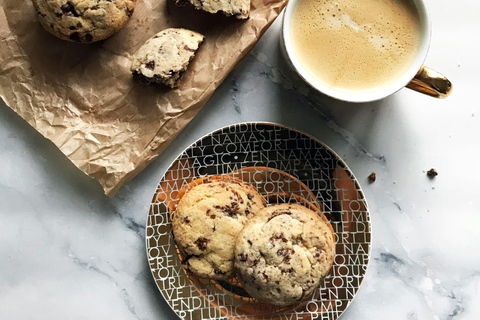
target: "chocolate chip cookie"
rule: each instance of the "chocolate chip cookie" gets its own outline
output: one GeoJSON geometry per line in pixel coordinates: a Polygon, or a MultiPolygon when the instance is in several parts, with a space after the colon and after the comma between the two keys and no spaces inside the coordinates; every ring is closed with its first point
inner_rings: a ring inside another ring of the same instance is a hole
{"type": "Polygon", "coordinates": [[[158,33],[150,39],[134,54],[131,69],[133,75],[140,77],[146,84],[159,83],[173,88],[177,86],[182,73],[185,72],[190,62],[194,57],[199,45],[205,37],[201,34],[190,30],[178,28],[169,28],[158,33]]]}
{"type": "Polygon", "coordinates": [[[102,40],[109,37],[121,29],[131,16],[135,8],[136,0],[32,0],[38,15],[38,19],[44,28],[51,33],[61,39],[76,42],[88,43],[102,40]]]}
{"type": "Polygon", "coordinates": [[[276,305],[290,305],[295,304],[309,297],[318,286],[322,278],[327,275],[332,266],[334,257],[334,239],[331,231],[318,214],[307,208],[297,204],[281,204],[268,207],[258,212],[256,216],[250,219],[238,236],[235,248],[235,271],[244,289],[254,298],[276,305]]]}
{"type": "Polygon", "coordinates": [[[196,10],[202,10],[211,13],[215,13],[220,12],[227,16],[234,16],[239,19],[248,19],[250,10],[250,0],[174,0],[176,4],[180,6],[184,6],[189,4],[193,6],[196,10]]]}
{"type": "Polygon", "coordinates": [[[215,180],[195,186],[184,195],[179,202],[173,216],[172,224],[175,240],[184,257],[182,262],[184,267],[200,277],[224,280],[233,277],[234,273],[233,266],[235,239],[249,218],[265,206],[263,197],[258,194],[254,188],[248,185],[231,180],[215,180]]]}

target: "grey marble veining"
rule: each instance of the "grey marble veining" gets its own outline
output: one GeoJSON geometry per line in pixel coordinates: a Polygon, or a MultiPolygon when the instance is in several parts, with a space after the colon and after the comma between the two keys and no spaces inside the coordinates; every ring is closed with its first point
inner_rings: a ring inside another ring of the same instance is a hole
{"type": "Polygon", "coordinates": [[[480,105],[477,100],[480,47],[470,36],[480,28],[480,4],[473,1],[452,2],[428,0],[433,24],[432,44],[426,63],[446,74],[454,84],[453,94],[445,100],[436,100],[405,89],[381,101],[364,104],[352,104],[335,101],[312,90],[288,67],[281,54],[279,45],[280,19],[276,21],[253,49],[225,80],[197,116],[158,159],[122,188],[114,198],[105,197],[97,183],[82,173],[50,143],[1,102],[0,109],[0,319],[175,319],[174,315],[159,293],[151,276],[145,253],[145,224],[150,202],[158,182],[170,163],[189,145],[207,133],[229,124],[248,121],[270,121],[299,129],[323,141],[345,160],[363,188],[370,209],[373,235],[371,261],[361,289],[341,319],[448,319],[480,319],[480,255],[478,251],[480,220],[480,193],[476,185],[480,178],[480,105]],[[425,173],[435,167],[440,174],[431,180],[425,173]],[[370,185],[367,176],[376,171],[377,181],[370,185]]]}

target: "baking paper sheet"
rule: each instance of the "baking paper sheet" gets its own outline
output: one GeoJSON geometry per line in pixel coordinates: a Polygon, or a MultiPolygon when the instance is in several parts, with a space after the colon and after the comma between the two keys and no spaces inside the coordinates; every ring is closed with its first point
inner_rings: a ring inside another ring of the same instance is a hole
{"type": "Polygon", "coordinates": [[[45,137],[50,140],[82,171],[99,181],[107,195],[113,196],[122,185],[137,174],[159,155],[196,114],[235,65],[244,57],[279,14],[288,0],[252,0],[250,18],[246,20],[214,15],[187,7],[177,7],[172,0],[138,0],[133,16],[123,29],[110,38],[100,42],[89,44],[70,43],[56,38],[44,30],[37,19],[31,0],[0,0],[0,98],[45,137]],[[180,27],[189,29],[205,34],[205,40],[181,81],[179,88],[173,90],[155,86],[146,86],[130,74],[131,56],[145,41],[156,33],[168,27],[180,27]]]}

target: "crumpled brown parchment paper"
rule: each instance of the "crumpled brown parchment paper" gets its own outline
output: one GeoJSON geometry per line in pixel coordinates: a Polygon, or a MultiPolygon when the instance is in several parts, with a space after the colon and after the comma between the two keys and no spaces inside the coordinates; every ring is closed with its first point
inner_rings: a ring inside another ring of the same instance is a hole
{"type": "Polygon", "coordinates": [[[54,143],[78,168],[99,181],[107,195],[113,196],[122,185],[137,174],[159,155],[196,114],[235,65],[245,56],[282,10],[288,0],[252,0],[250,19],[242,20],[209,14],[186,7],[176,7],[172,0],[138,0],[132,17],[125,27],[109,39],[93,44],[70,43],[58,39],[42,29],[30,0],[0,0],[0,95],[7,105],[22,117],[39,132],[54,143]],[[179,88],[174,90],[145,85],[132,77],[129,70],[131,56],[149,37],[168,27],[183,27],[205,34],[205,40],[181,81],[179,88]]]}

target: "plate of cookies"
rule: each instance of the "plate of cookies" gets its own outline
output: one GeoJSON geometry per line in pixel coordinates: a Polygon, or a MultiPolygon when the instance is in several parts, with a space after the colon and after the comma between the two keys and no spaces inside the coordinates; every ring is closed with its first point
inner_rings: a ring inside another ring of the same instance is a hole
{"type": "Polygon", "coordinates": [[[370,259],[371,241],[371,226],[367,203],[359,184],[347,166],[330,148],[307,134],[278,124],[254,122],[231,125],[212,132],[195,142],[177,157],[160,181],[152,200],[146,225],[146,246],[150,269],[158,288],[173,311],[182,319],[336,319],[344,312],[355,296],[363,280],[370,259]]]}

